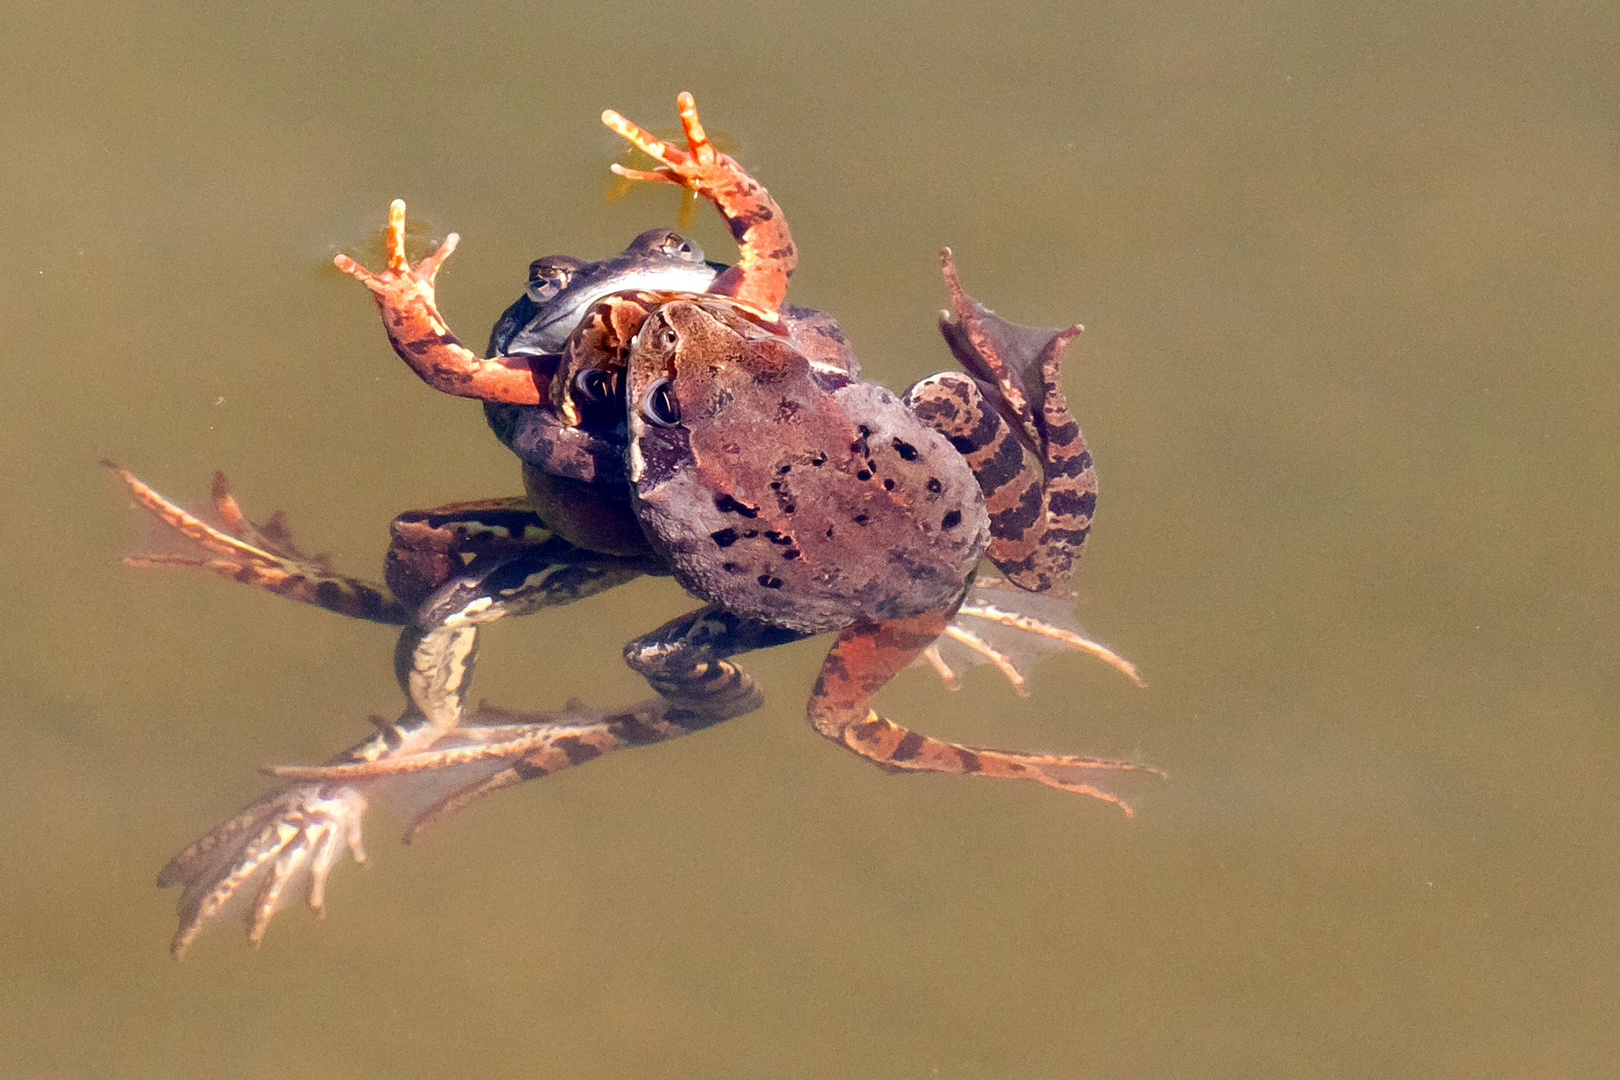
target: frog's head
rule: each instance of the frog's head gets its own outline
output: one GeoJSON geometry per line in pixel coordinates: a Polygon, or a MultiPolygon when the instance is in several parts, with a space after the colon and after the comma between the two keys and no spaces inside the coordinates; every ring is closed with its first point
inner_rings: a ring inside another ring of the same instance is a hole
{"type": "Polygon", "coordinates": [[[552,355],[562,351],[568,338],[591,305],[612,294],[636,290],[701,293],[707,290],[724,267],[706,262],[701,248],[671,229],[653,229],[639,235],[621,254],[595,262],[585,262],[569,256],[547,256],[532,262],[525,295],[508,308],[496,325],[490,341],[490,355],[552,355]]]}
{"type": "Polygon", "coordinates": [[[687,452],[689,431],[710,432],[727,423],[726,407],[761,384],[774,382],[791,369],[806,369],[807,361],[772,327],[760,324],[751,311],[721,298],[672,299],[650,312],[631,342],[622,390],[630,441],[630,475],[633,483],[657,484],[661,475],[681,467],[687,452]]]}

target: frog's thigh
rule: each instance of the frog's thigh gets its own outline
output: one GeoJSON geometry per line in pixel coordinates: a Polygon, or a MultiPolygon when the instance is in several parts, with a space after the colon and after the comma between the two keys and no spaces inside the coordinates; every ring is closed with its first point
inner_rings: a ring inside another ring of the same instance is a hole
{"type": "Polygon", "coordinates": [[[1050,786],[1103,799],[1130,813],[1130,808],[1107,787],[1112,774],[1138,768],[1128,762],[1064,755],[1028,754],[961,745],[929,737],[894,724],[869,706],[873,695],[926,648],[950,624],[954,606],[907,619],[875,624],[859,624],[843,631],[826,658],[808,705],[808,718],[816,730],[888,771],[954,773],[1031,780],[1050,786]]]}
{"type": "Polygon", "coordinates": [[[781,645],[810,635],[732,613],[716,605],[710,605],[676,619],[628,643],[624,652],[626,663],[644,677],[657,692],[676,707],[669,718],[692,728],[739,716],[758,708],[763,698],[749,674],[724,658],[743,652],[781,645]]]}
{"type": "Polygon", "coordinates": [[[457,502],[430,509],[404,511],[390,523],[390,545],[385,557],[385,578],[391,590],[412,608],[421,604],[435,591],[462,573],[473,558],[482,555],[512,555],[552,539],[552,535],[523,496],[457,502]]]}
{"type": "MultiPolygon", "coordinates": [[[[472,677],[479,627],[503,618],[527,615],[549,607],[571,603],[623,583],[643,573],[637,562],[582,549],[554,537],[530,543],[511,556],[479,555],[459,574],[437,589],[416,611],[414,622],[402,632],[395,653],[396,674],[414,709],[441,731],[456,726],[462,717],[465,690],[472,677]]],[[[411,723],[411,709],[401,723],[411,723]]]]}
{"type": "Polygon", "coordinates": [[[1034,565],[1046,523],[1040,477],[1027,464],[1022,443],[969,376],[950,371],[930,376],[913,385],[904,395],[904,402],[921,421],[946,436],[966,460],[984,494],[992,537],[986,556],[1021,586],[1031,585],[1020,576],[1034,565]]]}

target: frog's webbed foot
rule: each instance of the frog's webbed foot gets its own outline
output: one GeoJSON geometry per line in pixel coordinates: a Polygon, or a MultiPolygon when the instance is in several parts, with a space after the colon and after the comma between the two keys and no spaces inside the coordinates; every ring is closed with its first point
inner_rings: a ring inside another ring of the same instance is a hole
{"type": "Polygon", "coordinates": [[[1088,636],[1075,619],[1068,600],[1054,595],[1024,591],[993,574],[977,576],[961,606],[940,637],[921,654],[952,691],[958,688],[958,671],[985,663],[993,665],[1021,696],[1028,696],[1027,678],[1036,661],[1054,651],[1066,649],[1096,657],[1140,686],[1144,685],[1134,664],[1088,636]]]}
{"type": "Polygon", "coordinates": [[[546,404],[545,384],[550,375],[538,379],[527,357],[481,358],[457,340],[436,308],[435,283],[437,272],[460,240],[454,232],[413,268],[406,257],[404,240],[406,204],[398,198],[391,203],[386,234],[386,267],[374,273],[343,253],[334,257],[334,264],[370,288],[379,307],[392,347],[420,378],[439,391],[458,396],[519,404],[546,404]]]}
{"type": "Polygon", "coordinates": [[[336,785],[308,785],[270,793],[202,837],[171,859],[157,877],[159,887],[182,886],[178,904],[179,926],[171,944],[171,954],[178,960],[206,925],[240,909],[252,943],[260,943],[270,920],[298,884],[307,884],[306,901],[317,914],[322,914],[327,879],[345,845],[358,863],[365,860],[360,831],[367,800],[356,787],[336,785]]]}
{"type": "Polygon", "coordinates": [[[1043,592],[1064,590],[1088,535],[1095,508],[1097,482],[1092,460],[1060,386],[1060,370],[1066,346],[1084,329],[1077,325],[1061,330],[1023,326],[1006,321],[961,290],[950,250],[944,249],[941,261],[954,312],[942,312],[939,327],[956,358],[973,378],[948,373],[923,380],[907,393],[907,402],[922,417],[956,442],[981,482],[991,516],[992,541],[988,556],[1018,587],[1043,592]],[[1042,464],[1039,480],[1023,465],[1020,444],[1030,450],[1042,464]]]}
{"type": "Polygon", "coordinates": [[[604,124],[662,164],[651,171],[633,170],[614,163],[612,171],[627,179],[665,182],[681,185],[709,199],[725,218],[739,247],[739,263],[717,280],[711,291],[730,295],[774,318],[785,297],[788,281],[796,266],[797,252],[781,210],[765,188],[745,172],[733,158],[715,149],[704,131],[691,93],[683,92],[677,96],[677,107],[689,147],[684,151],[608,109],[601,115],[604,124]]]}
{"type": "Polygon", "coordinates": [[[201,549],[201,554],[157,554],[123,559],[127,564],[140,567],[174,565],[201,568],[272,593],[354,617],[397,626],[408,621],[406,608],[383,585],[335,573],[325,555],[308,555],[295,547],[283,513],[279,511],[262,525],[247,519],[231,494],[224,473],[215,474],[212,492],[213,507],[220,524],[215,526],[188,512],[138,479],[134,474],[110,461],[102,462],[124,481],[136,501],[173,535],[201,549]]]}
{"type": "Polygon", "coordinates": [[[925,650],[950,623],[949,610],[878,624],[859,624],[842,632],[825,661],[809,702],[808,717],[818,732],[891,772],[932,772],[1031,780],[1062,790],[1088,795],[1119,806],[1129,816],[1133,810],[1115,789],[1117,778],[1130,772],[1163,775],[1159,770],[1125,761],[1068,755],[1020,753],[942,741],[898,726],[870,708],[870,698],[900,670],[925,650]]]}

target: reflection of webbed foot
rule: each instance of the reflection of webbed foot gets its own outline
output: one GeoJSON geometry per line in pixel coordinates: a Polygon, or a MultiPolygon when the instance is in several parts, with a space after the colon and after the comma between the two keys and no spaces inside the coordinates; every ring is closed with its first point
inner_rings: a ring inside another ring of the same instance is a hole
{"type": "Polygon", "coordinates": [[[179,926],[171,944],[171,954],[178,960],[204,927],[243,903],[249,939],[257,944],[293,886],[307,879],[307,902],[318,913],[322,913],[326,880],[344,844],[358,863],[366,859],[361,840],[361,821],[367,805],[365,797],[352,786],[308,785],[271,793],[200,838],[170,860],[157,877],[158,887],[183,886],[178,903],[179,926]]]}
{"type": "Polygon", "coordinates": [[[1034,664],[1051,651],[1067,649],[1097,657],[1138,685],[1145,685],[1132,663],[1088,636],[1073,615],[1070,600],[1052,595],[1027,592],[994,575],[979,575],[946,631],[921,654],[952,691],[959,688],[958,675],[961,670],[985,663],[993,664],[1020,696],[1028,696],[1027,679],[1034,664]]]}
{"type": "Polygon", "coordinates": [[[247,519],[231,494],[224,473],[215,473],[211,499],[220,526],[212,525],[186,511],[139,480],[134,474],[110,461],[102,462],[120,476],[138,503],[178,537],[202,549],[205,554],[191,555],[158,554],[124,559],[131,566],[179,565],[201,568],[266,591],[357,618],[393,625],[405,624],[408,614],[402,604],[382,585],[334,573],[325,555],[309,555],[296,548],[283,513],[278,511],[263,525],[247,519]]]}

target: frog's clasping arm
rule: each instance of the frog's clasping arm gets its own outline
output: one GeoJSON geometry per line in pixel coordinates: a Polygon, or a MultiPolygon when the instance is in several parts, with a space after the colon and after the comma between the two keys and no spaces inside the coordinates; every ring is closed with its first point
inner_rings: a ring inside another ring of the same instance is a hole
{"type": "Polygon", "coordinates": [[[386,234],[386,269],[373,273],[345,254],[334,256],[337,267],[366,285],[373,292],[393,349],[428,385],[447,394],[517,404],[545,404],[548,374],[538,379],[526,357],[481,358],[456,339],[435,306],[435,276],[460,239],[454,232],[412,269],[406,256],[404,241],[406,203],[398,198],[391,203],[386,234]]]}
{"type": "Polygon", "coordinates": [[[729,156],[718,151],[706,137],[691,93],[681,92],[676,101],[689,149],[676,148],[610,109],[601,114],[603,123],[659,162],[661,167],[652,171],[634,170],[615,164],[610,167],[617,174],[630,179],[664,182],[685,186],[709,199],[724,217],[739,248],[739,262],[719,278],[711,290],[737,298],[774,316],[784,301],[789,278],[796,267],[797,252],[782,211],[766,189],[729,156]]]}

